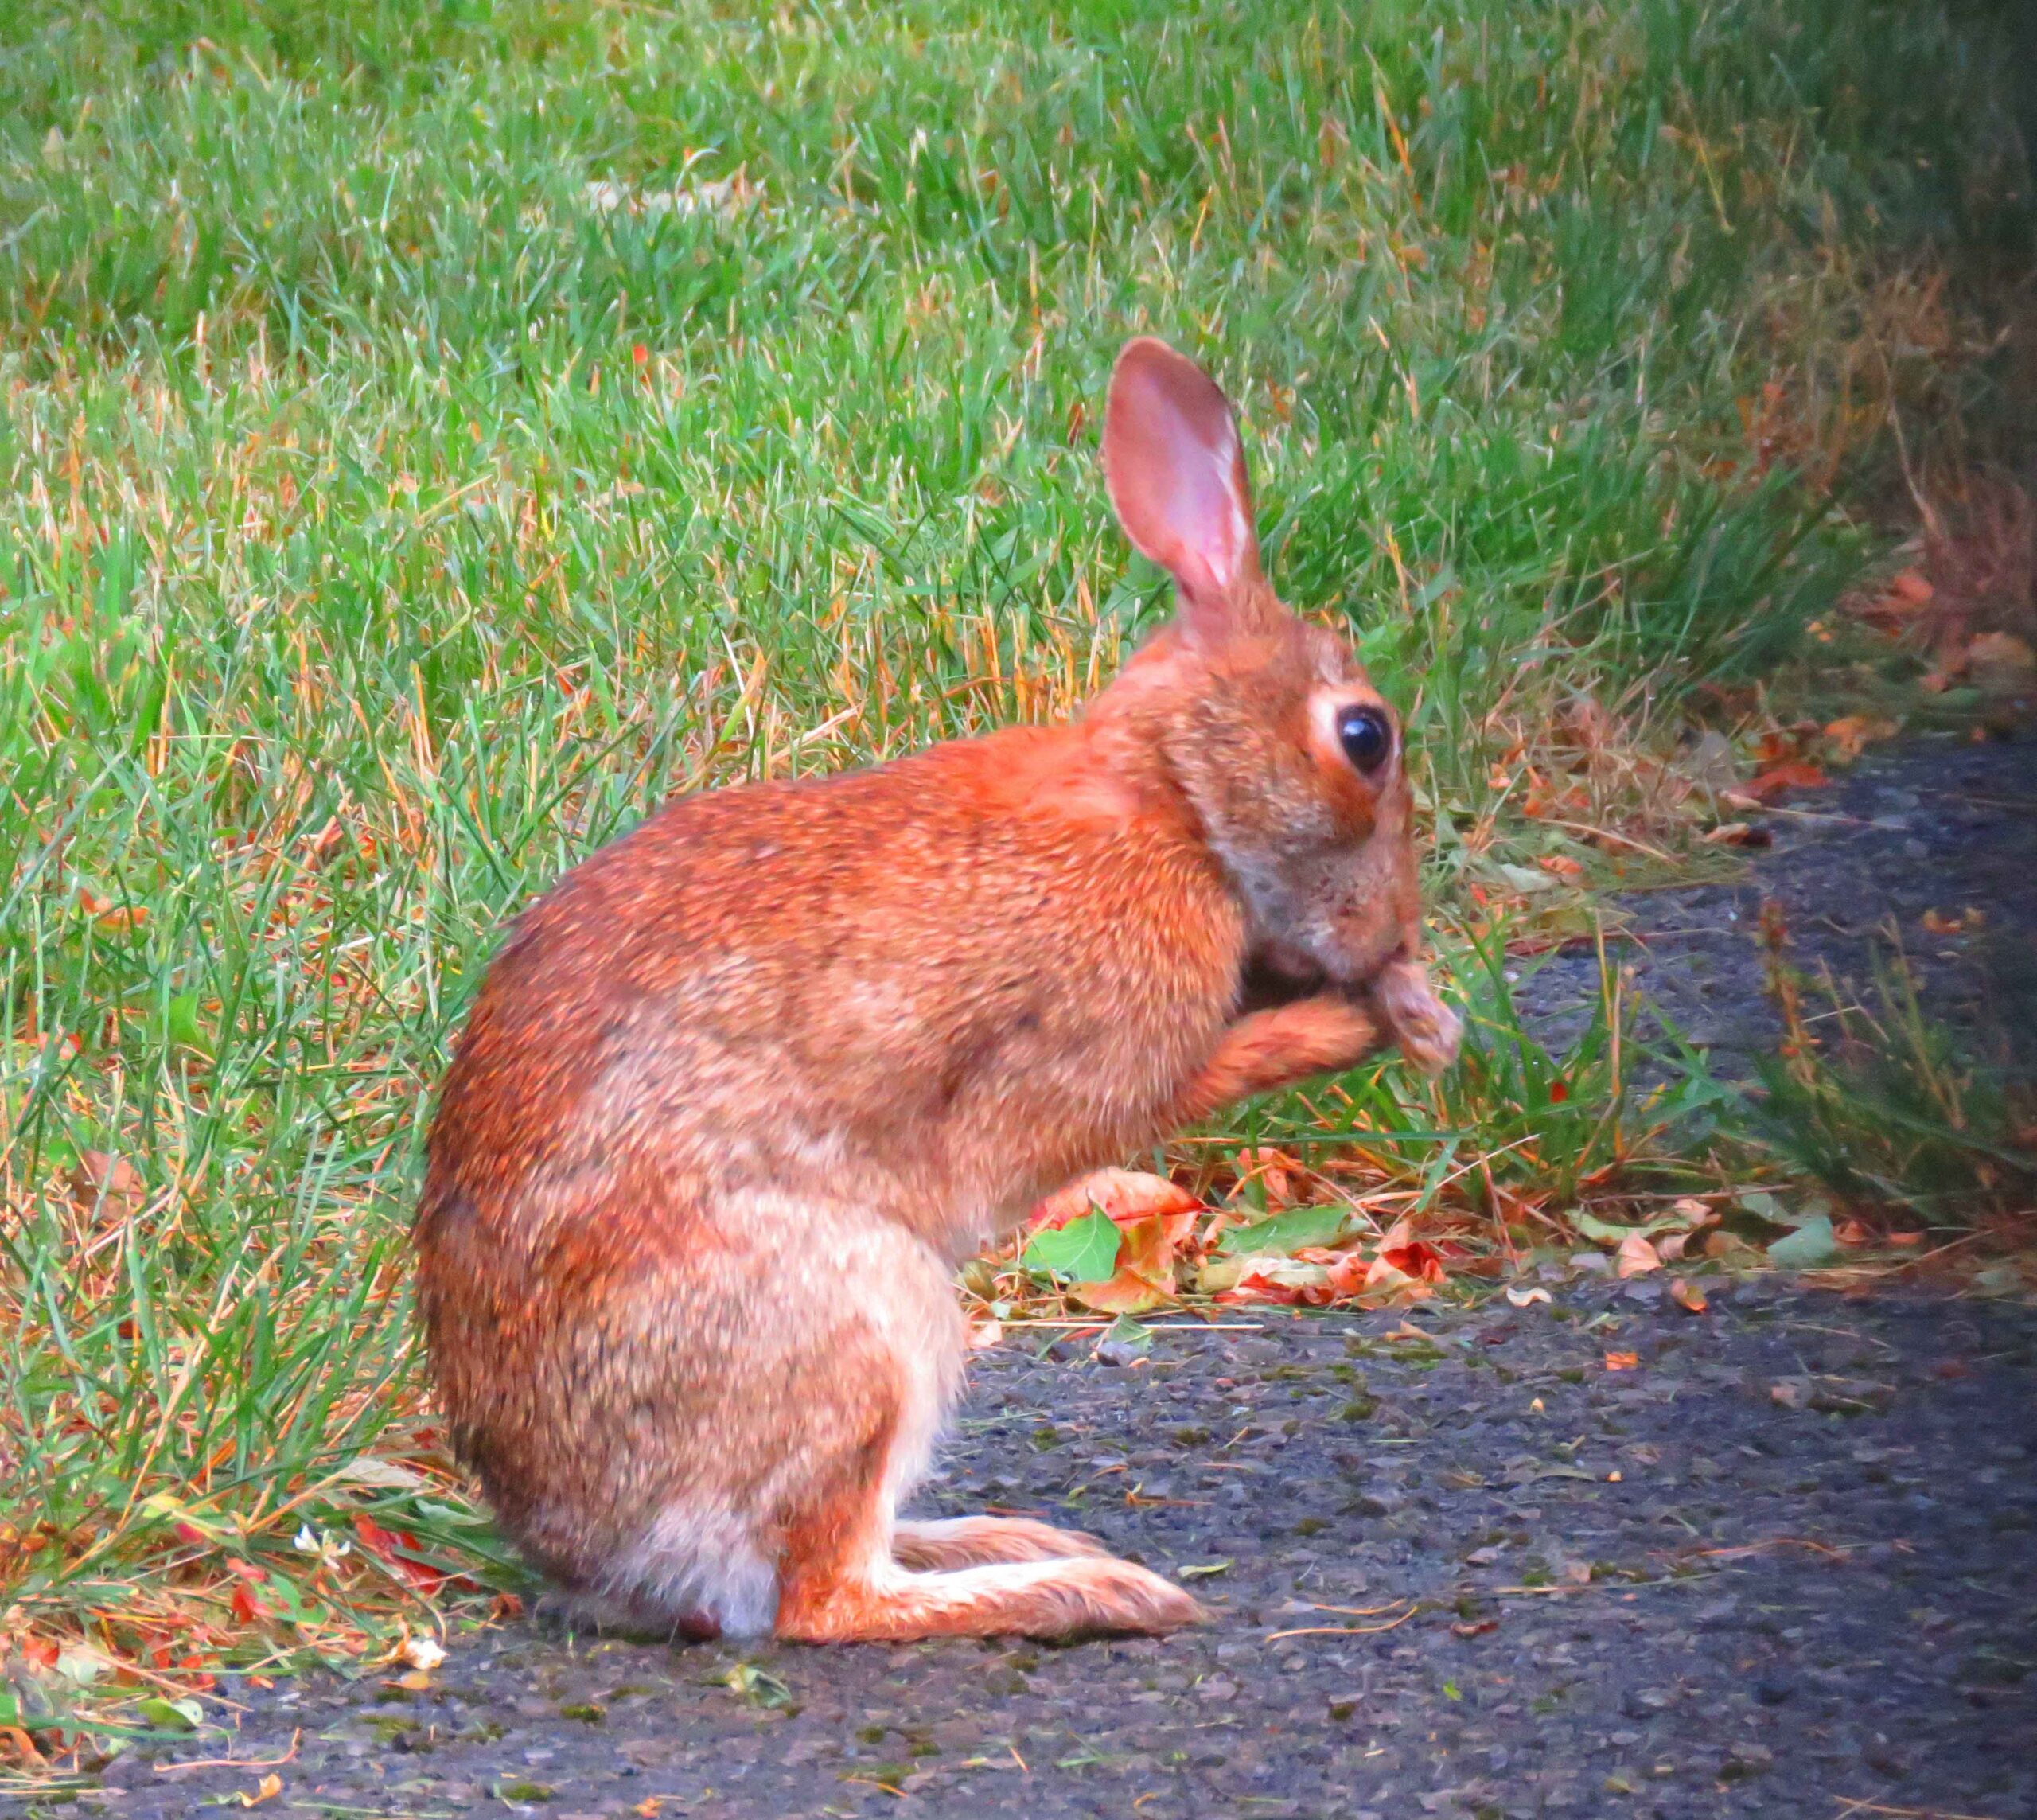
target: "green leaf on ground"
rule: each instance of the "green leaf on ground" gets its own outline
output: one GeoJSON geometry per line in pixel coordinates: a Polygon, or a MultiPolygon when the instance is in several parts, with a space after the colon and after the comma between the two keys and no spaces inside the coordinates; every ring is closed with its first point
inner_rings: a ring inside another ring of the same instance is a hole
{"type": "Polygon", "coordinates": [[[1097,1283],[1108,1280],[1115,1272],[1120,1236],[1116,1223],[1101,1212],[1093,1211],[1059,1228],[1036,1233],[1025,1248],[1020,1262],[1030,1272],[1073,1284],[1097,1283]]]}
{"type": "Polygon", "coordinates": [[[1792,1269],[1814,1269],[1838,1257],[1841,1250],[1836,1241],[1832,1222],[1827,1215],[1817,1214],[1786,1237],[1772,1242],[1767,1249],[1767,1256],[1774,1264],[1792,1269]]]}
{"type": "Polygon", "coordinates": [[[1343,1206],[1298,1206],[1274,1216],[1225,1233],[1219,1241],[1219,1252],[1233,1257],[1271,1254],[1289,1256],[1303,1249],[1332,1245],[1344,1235],[1350,1211],[1343,1206]]]}
{"type": "Polygon", "coordinates": [[[791,1705],[793,1697],[789,1686],[781,1678],[748,1662],[737,1662],[719,1680],[739,1697],[766,1709],[780,1709],[791,1705]]]}
{"type": "Polygon", "coordinates": [[[150,1697],[137,1702],[136,1712],[157,1729],[180,1732],[194,1732],[202,1721],[203,1710],[200,1702],[194,1699],[172,1700],[159,1697],[150,1697]]]}

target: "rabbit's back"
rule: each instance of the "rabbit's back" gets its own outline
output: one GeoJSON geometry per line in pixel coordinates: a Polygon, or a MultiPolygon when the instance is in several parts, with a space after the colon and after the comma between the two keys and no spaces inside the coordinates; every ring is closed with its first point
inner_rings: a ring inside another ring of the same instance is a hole
{"type": "Polygon", "coordinates": [[[1143,1141],[1229,1012],[1244,940],[1240,917],[1213,863],[1061,733],[1018,729],[826,781],[758,785],[681,799],[590,859],[524,914],[492,967],[447,1081],[434,1130],[425,1214],[455,1187],[490,1226],[537,1218],[544,1187],[643,1165],[693,1179],[706,1195],[812,1186],[916,1226],[946,1249],[965,1244],[1096,1155],[1143,1141]]]}

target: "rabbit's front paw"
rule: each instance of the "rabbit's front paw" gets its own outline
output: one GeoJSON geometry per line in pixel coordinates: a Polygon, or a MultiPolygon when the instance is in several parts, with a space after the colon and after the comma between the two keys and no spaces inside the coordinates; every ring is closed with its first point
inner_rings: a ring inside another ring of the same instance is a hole
{"type": "Polygon", "coordinates": [[[1425,971],[1418,962],[1403,961],[1389,965],[1374,981],[1373,991],[1404,1057],[1422,1072],[1432,1077],[1441,1074],[1457,1058],[1463,1029],[1461,1018],[1438,999],[1425,971]]]}

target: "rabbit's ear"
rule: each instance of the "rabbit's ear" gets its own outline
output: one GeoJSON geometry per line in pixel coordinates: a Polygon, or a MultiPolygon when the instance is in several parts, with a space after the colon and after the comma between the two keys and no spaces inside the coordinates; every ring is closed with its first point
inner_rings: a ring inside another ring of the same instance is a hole
{"type": "Polygon", "coordinates": [[[1197,640],[1214,640],[1240,629],[1257,606],[1259,556],[1248,482],[1235,422],[1222,391],[1195,364],[1156,339],[1140,337],[1127,343],[1117,361],[1108,392],[1102,446],[1106,484],[1119,520],[1134,546],[1172,573],[1180,590],[1183,626],[1197,640]]]}

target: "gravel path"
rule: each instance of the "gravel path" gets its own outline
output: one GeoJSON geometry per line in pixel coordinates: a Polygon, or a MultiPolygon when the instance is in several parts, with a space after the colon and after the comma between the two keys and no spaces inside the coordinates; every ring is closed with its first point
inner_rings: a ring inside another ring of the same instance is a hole
{"type": "MultiPolygon", "coordinates": [[[[1844,1300],[1760,1280],[1716,1289],[1708,1312],[1687,1315],[1650,1284],[1552,1282],[1552,1304],[1308,1316],[1273,1311],[1220,1329],[1167,1327],[1137,1364],[1100,1363],[1088,1342],[1017,1329],[978,1362],[960,1430],[923,1508],[1034,1513],[1096,1533],[1118,1551],[1193,1579],[1212,1609],[1206,1628],[1166,1641],[748,1650],[575,1639],[534,1623],[459,1637],[428,1693],[316,1676],[267,1692],[228,1685],[208,1714],[224,1726],[180,1754],[254,1761],[295,1752],[263,1814],[309,1816],[878,1816],[1389,1817],[2037,1815],[2037,1310],[1909,1297],[1844,1300]]],[[[1987,1029],[2037,1030],[2037,742],[1895,752],[1772,819],[1778,837],[1746,883],[1630,898],[1638,984],[1730,1073],[1773,1039],[1751,929],[1763,897],[1786,905],[1801,962],[1864,977],[1871,932],[1895,915],[1935,1007],[1987,1029]],[[1975,904],[1988,919],[1972,937],[1923,939],[1918,919],[1975,904]]],[[[131,1757],[79,1799],[138,1820],[239,1809],[262,1769],[173,1772],[131,1757]]],[[[1545,1030],[1575,1015],[1591,957],[1558,956],[1523,987],[1545,1030]]]]}
{"type": "MultiPolygon", "coordinates": [[[[1011,1343],[980,1360],[961,1432],[925,1508],[1034,1511],[1090,1529],[1120,1551],[1198,1578],[1213,1621],[1170,1641],[736,1650],[571,1639],[527,1625],[459,1639],[430,1693],[317,1678],[269,1696],[241,1689],[236,1757],[276,1757],[302,1735],[271,1814],[395,1816],[519,1811],[553,1816],[1019,1816],[1813,1815],[1923,1810],[2023,1820],[2037,1811],[2037,1311],[1999,1305],[1800,1294],[1761,1281],[1722,1290],[1698,1316],[1665,1303],[1657,1288],[1558,1284],[1554,1304],[1419,1311],[1412,1339],[1398,1315],[1265,1315],[1256,1331],[1164,1330],[1143,1363],[1109,1366],[1065,1339],[1046,1357],[1011,1343]]],[[[257,1771],[159,1774],[124,1761],[93,1799],[126,1816],[182,1816],[257,1782],[257,1771]]]]}

